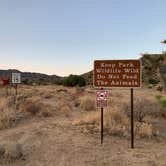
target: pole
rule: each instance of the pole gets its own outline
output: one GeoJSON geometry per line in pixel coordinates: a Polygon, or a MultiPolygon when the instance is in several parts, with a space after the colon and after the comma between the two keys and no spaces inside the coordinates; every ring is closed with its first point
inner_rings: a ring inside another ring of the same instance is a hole
{"type": "MultiPolygon", "coordinates": [[[[101,144],[103,144],[103,106],[101,109],[101,144]]],[[[103,88],[100,89],[103,90],[103,88]]]]}
{"type": "Polygon", "coordinates": [[[8,84],[6,87],[6,97],[8,97],[8,84]]]}
{"type": "Polygon", "coordinates": [[[134,149],[134,107],[133,94],[133,88],[131,88],[131,148],[134,149]]]}
{"type": "Polygon", "coordinates": [[[16,97],[17,95],[18,92],[17,91],[17,85],[18,87],[17,83],[15,88],[16,92],[16,97]]]}
{"type": "Polygon", "coordinates": [[[103,144],[103,108],[101,108],[101,144],[103,144]]]}

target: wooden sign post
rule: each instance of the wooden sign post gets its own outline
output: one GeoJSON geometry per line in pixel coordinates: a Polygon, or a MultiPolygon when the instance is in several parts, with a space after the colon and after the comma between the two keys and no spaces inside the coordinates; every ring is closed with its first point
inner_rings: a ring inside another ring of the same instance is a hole
{"type": "MultiPolygon", "coordinates": [[[[141,61],[139,60],[98,60],[94,61],[94,75],[93,84],[95,88],[115,88],[113,87],[120,88],[127,88],[131,89],[131,148],[134,148],[134,89],[132,88],[137,88],[141,87],[141,61]]],[[[103,118],[103,109],[101,109],[101,122],[103,118]]],[[[101,131],[103,131],[103,126],[101,126],[101,131]]],[[[103,135],[101,136],[102,140],[103,140],[103,135]]]]}

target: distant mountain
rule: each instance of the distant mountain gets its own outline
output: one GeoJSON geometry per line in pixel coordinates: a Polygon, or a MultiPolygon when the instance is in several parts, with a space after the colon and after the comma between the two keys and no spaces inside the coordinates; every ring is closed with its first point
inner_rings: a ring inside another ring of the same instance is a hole
{"type": "Polygon", "coordinates": [[[49,75],[40,73],[28,72],[22,72],[18,70],[14,69],[11,69],[7,70],[0,70],[0,78],[11,78],[12,73],[18,72],[21,73],[21,78],[23,83],[30,84],[36,83],[39,84],[44,84],[55,83],[62,79],[64,77],[62,77],[55,75],[49,75]]]}
{"type": "MultiPolygon", "coordinates": [[[[161,53],[163,54],[143,54],[141,58],[142,64],[142,72],[143,86],[147,86],[146,87],[153,85],[151,86],[155,86],[159,84],[163,86],[166,91],[166,53],[161,53]]],[[[26,84],[30,84],[30,85],[34,83],[39,84],[62,84],[64,77],[62,77],[55,75],[50,75],[38,73],[28,72],[22,72],[15,69],[10,69],[8,70],[0,70],[0,78],[11,78],[11,74],[14,72],[20,72],[21,74],[22,82],[26,84]]],[[[88,85],[92,85],[93,83],[93,71],[91,71],[80,75],[86,80],[86,84],[88,85]]]]}

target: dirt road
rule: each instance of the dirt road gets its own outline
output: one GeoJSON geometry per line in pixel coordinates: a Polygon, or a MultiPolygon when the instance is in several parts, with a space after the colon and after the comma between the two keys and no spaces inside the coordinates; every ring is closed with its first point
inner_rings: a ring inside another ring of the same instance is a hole
{"type": "Polygon", "coordinates": [[[27,121],[13,129],[8,129],[0,132],[0,141],[6,140],[13,141],[17,141],[23,145],[23,149],[24,155],[23,159],[18,161],[13,162],[12,166],[115,166],[138,166],[142,165],[146,166],[166,166],[166,141],[162,140],[136,140],[134,150],[130,149],[130,141],[122,138],[114,137],[107,135],[104,138],[104,144],[101,146],[100,141],[99,133],[93,134],[87,134],[81,133],[79,129],[71,124],[72,118],[67,118],[63,116],[57,118],[57,116],[45,119],[32,119],[27,121]]]}

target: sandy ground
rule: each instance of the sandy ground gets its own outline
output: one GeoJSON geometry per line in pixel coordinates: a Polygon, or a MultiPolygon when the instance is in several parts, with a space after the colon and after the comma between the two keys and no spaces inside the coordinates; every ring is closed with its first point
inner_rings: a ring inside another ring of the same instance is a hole
{"type": "MultiPolygon", "coordinates": [[[[155,138],[151,139],[147,139],[135,140],[135,149],[130,149],[130,141],[125,138],[122,138],[108,135],[104,135],[104,142],[102,146],[100,143],[100,133],[92,134],[88,133],[86,134],[81,132],[78,127],[72,125],[73,120],[78,116],[81,116],[81,111],[80,113],[75,110],[72,114],[68,117],[61,115],[54,115],[53,117],[45,118],[36,118],[28,119],[23,121],[14,128],[3,130],[0,131],[0,141],[6,140],[13,141],[17,141],[23,145],[23,149],[24,155],[22,159],[9,164],[3,164],[1,165],[26,166],[166,166],[166,137],[155,138]]],[[[166,120],[161,120],[162,126],[166,126],[166,120]]],[[[166,133],[166,128],[164,127],[161,131],[166,133]]]]}

